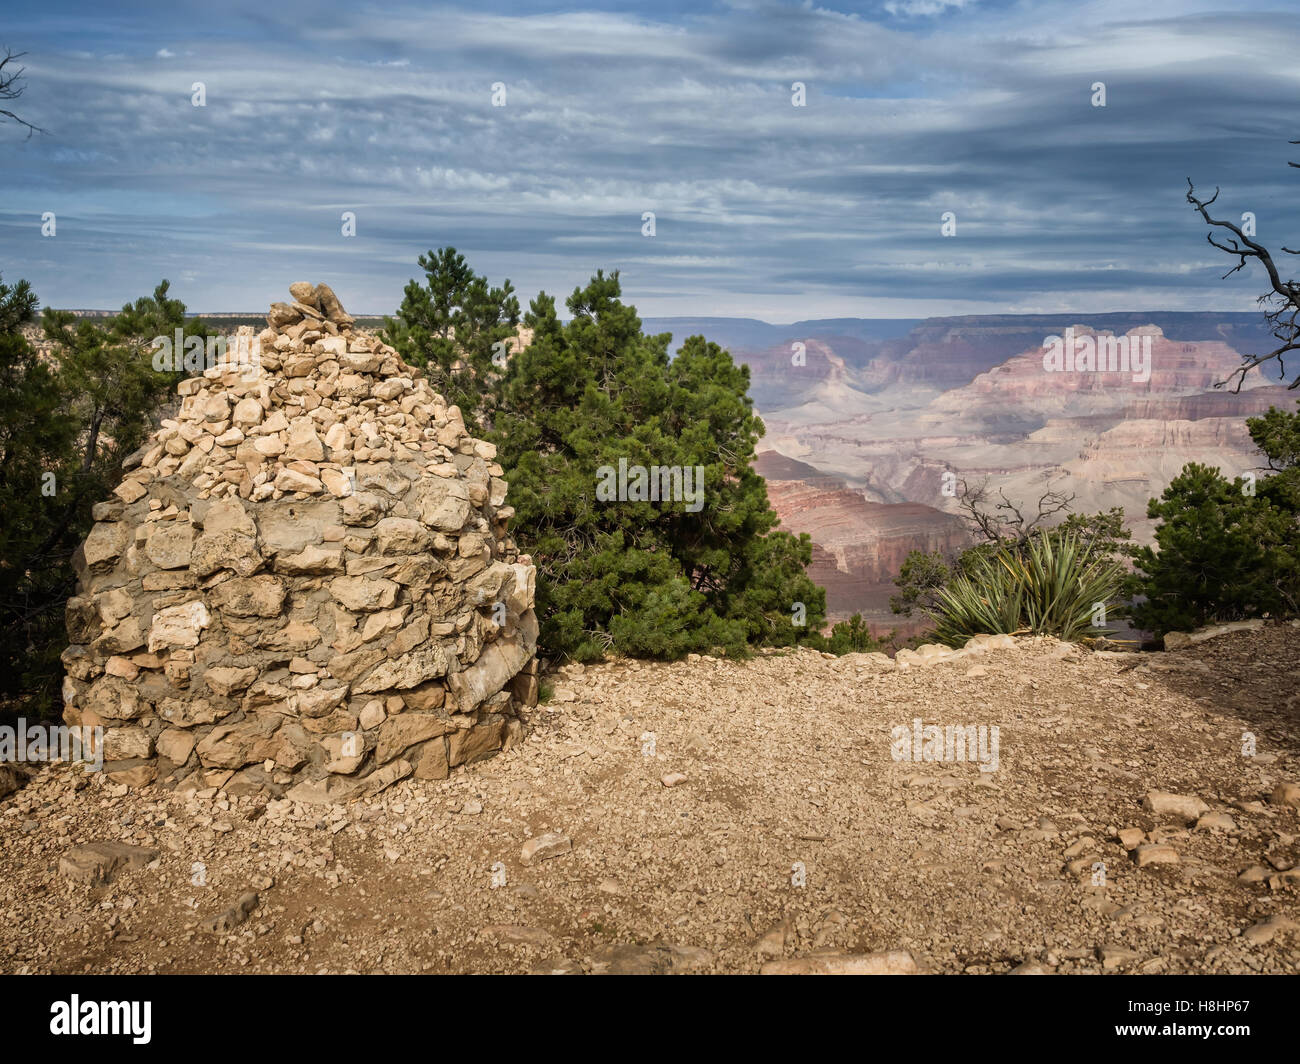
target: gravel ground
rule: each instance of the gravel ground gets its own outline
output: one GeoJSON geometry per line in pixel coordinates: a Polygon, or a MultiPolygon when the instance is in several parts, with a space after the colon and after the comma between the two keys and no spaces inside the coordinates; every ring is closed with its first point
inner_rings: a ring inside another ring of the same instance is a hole
{"type": "Polygon", "coordinates": [[[878,954],[866,967],[943,972],[1300,972],[1300,787],[1300,711],[1300,628],[1281,626],[1234,634],[1168,654],[1096,654],[1044,639],[903,670],[872,655],[829,658],[810,650],[766,654],[743,664],[698,657],[676,664],[619,663],[561,671],[523,746],[434,782],[406,780],[364,803],[308,808],[285,801],[128,790],[54,765],[0,805],[0,969],[9,972],[750,972],[851,964],[845,955],[878,954]],[[998,727],[997,771],[966,762],[896,760],[893,728],[925,724],[998,727]],[[105,882],[93,882],[75,847],[104,842],[129,844],[105,882]]]}

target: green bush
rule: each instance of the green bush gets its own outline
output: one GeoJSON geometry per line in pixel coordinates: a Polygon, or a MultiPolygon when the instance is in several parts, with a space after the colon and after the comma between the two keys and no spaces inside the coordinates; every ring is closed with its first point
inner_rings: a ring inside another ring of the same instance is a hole
{"type": "Polygon", "coordinates": [[[618,276],[598,273],[586,288],[576,290],[566,303],[573,319],[560,322],[553,299],[541,293],[524,321],[533,331],[532,343],[509,361],[495,409],[491,431],[515,509],[514,536],[538,567],[537,602],[543,652],[589,661],[609,652],[668,659],[720,649],[737,657],[754,645],[789,645],[816,632],[825,614],[825,593],[806,576],[812,542],[777,530],[764,482],[752,468],[756,443],[764,431],[748,397],[749,373],[718,346],[696,335],[669,358],[670,335],[646,336],[634,308],[621,303],[618,276]],[[702,493],[696,500],[610,501],[598,493],[602,469],[618,466],[622,458],[631,466],[702,470],[702,493]],[[791,623],[797,603],[805,605],[806,627],[791,623]]]}
{"type": "Polygon", "coordinates": [[[66,311],[46,310],[42,323],[50,354],[43,357],[24,335],[23,327],[36,321],[37,300],[25,281],[0,286],[0,514],[0,625],[8,636],[0,648],[0,711],[35,717],[51,715],[59,704],[62,669],[60,656],[67,643],[63,607],[76,586],[70,557],[91,529],[93,504],[105,498],[120,480],[123,460],[140,445],[152,427],[151,418],[180,375],[154,371],[152,340],[184,326],[187,335],[207,336],[201,322],[185,320],[183,303],[169,298],[167,282],[104,322],[77,317],[66,311]]]}
{"type": "MultiPolygon", "coordinates": [[[[1003,539],[993,539],[973,545],[950,557],[938,551],[923,552],[916,549],[908,553],[894,582],[900,591],[889,599],[892,612],[908,616],[918,613],[934,616],[940,604],[939,592],[963,575],[969,579],[986,578],[988,563],[1001,551],[1022,552],[1032,539],[1043,536],[1057,543],[1072,535],[1095,558],[1117,561],[1131,558],[1137,550],[1130,542],[1131,532],[1125,527],[1123,508],[1116,508],[1091,514],[1070,513],[1053,528],[1037,528],[1003,539]]],[[[972,521],[973,530],[985,534],[979,527],[982,522],[972,521]]]]}
{"type": "Polygon", "coordinates": [[[856,653],[883,652],[884,648],[892,643],[897,633],[891,632],[885,640],[878,640],[871,633],[860,613],[855,613],[849,620],[836,623],[828,636],[817,635],[808,639],[807,643],[815,649],[840,655],[856,653]]]}
{"type": "Polygon", "coordinates": [[[1214,468],[1190,462],[1148,508],[1148,516],[1161,520],[1155,531],[1156,545],[1137,552],[1131,590],[1140,598],[1131,611],[1135,625],[1158,635],[1215,622],[1264,616],[1293,617],[1300,613],[1300,415],[1271,408],[1266,415],[1246,420],[1251,437],[1267,460],[1269,473],[1259,479],[1240,477],[1230,481],[1214,468]]]}

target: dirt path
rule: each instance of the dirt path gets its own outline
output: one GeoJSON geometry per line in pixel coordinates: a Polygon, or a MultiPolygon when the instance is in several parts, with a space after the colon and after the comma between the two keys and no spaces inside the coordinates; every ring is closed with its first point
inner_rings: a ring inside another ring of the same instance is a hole
{"type": "Polygon", "coordinates": [[[688,971],[757,972],[764,962],[822,951],[906,951],[923,971],[1300,972],[1300,808],[1269,799],[1283,782],[1300,782],[1300,628],[1280,627],[1225,637],[1178,653],[1142,656],[1084,654],[1048,639],[902,671],[859,655],[832,660],[810,651],[762,656],[745,664],[703,658],[672,665],[613,664],[560,675],[524,746],[435,783],[406,780],[366,803],[335,809],[118,790],[53,767],[0,806],[0,969],[9,972],[369,972],[688,971]],[[914,722],[998,727],[997,771],[971,764],[895,761],[891,730],[914,722]],[[59,870],[71,847],[99,840],[156,849],[157,859],[94,887],[59,870]],[[1152,789],[1201,800],[1209,816],[1195,827],[1200,808],[1143,809],[1152,789]],[[229,931],[200,928],[251,891],[258,905],[229,931]],[[531,864],[521,860],[526,842],[554,833],[531,864]],[[1244,732],[1255,735],[1256,755],[1242,756],[1244,732]]]}

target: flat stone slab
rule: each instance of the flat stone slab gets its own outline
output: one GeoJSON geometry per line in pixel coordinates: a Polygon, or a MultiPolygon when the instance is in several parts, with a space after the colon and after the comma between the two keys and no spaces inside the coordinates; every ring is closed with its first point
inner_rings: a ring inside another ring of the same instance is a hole
{"type": "Polygon", "coordinates": [[[521,861],[525,864],[530,864],[537,861],[550,859],[571,851],[572,847],[571,840],[566,836],[556,833],[548,833],[529,840],[524,845],[521,850],[521,861]]]}
{"type": "Polygon", "coordinates": [[[135,868],[144,867],[158,857],[157,850],[116,842],[105,841],[76,845],[59,858],[59,873],[75,881],[84,882],[94,885],[108,883],[119,868],[135,868]]]}
{"type": "Polygon", "coordinates": [[[763,965],[760,973],[764,975],[912,975],[921,973],[912,954],[904,949],[860,954],[831,952],[811,954],[798,958],[775,960],[763,965]]]}

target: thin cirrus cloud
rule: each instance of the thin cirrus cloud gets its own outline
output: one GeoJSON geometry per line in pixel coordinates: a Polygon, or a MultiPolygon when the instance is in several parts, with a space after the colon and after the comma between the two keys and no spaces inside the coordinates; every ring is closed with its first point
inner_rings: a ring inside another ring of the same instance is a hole
{"type": "Polygon", "coordinates": [[[1219,280],[1228,265],[1205,246],[1204,228],[1183,200],[1186,178],[1221,187],[1224,216],[1254,212],[1262,239],[1275,245],[1300,240],[1290,141],[1300,17],[1161,0],[1140,9],[1110,0],[1079,3],[889,0],[850,12],[811,3],[607,4],[569,12],[538,2],[338,8],[326,15],[299,3],[213,12],[209,5],[154,3],[109,15],[99,6],[19,1],[2,42],[26,54],[28,89],[19,112],[50,132],[27,139],[13,126],[0,126],[0,272],[29,279],[47,304],[116,307],[166,278],[195,310],[257,310],[293,279],[329,280],[357,313],[392,312],[421,252],[452,243],[495,281],[509,276],[525,299],[542,289],[564,296],[598,268],[622,270],[625,292],[646,316],[729,315],[794,320],[820,317],[1252,307],[1262,287],[1259,272],[1219,280]],[[41,237],[41,215],[56,213],[57,237],[41,237]],[[943,212],[955,213],[957,236],[939,235],[943,212]],[[1106,83],[1107,107],[1090,105],[1095,81],[1106,83]],[[792,107],[792,83],[804,82],[808,106],[792,107]],[[355,213],[357,236],[342,236],[342,212],[355,213]],[[207,106],[191,106],[193,83],[204,82],[207,106]],[[643,213],[655,213],[655,237],[642,236],[643,213]],[[506,106],[491,105],[495,82],[505,83],[506,106]]]}

